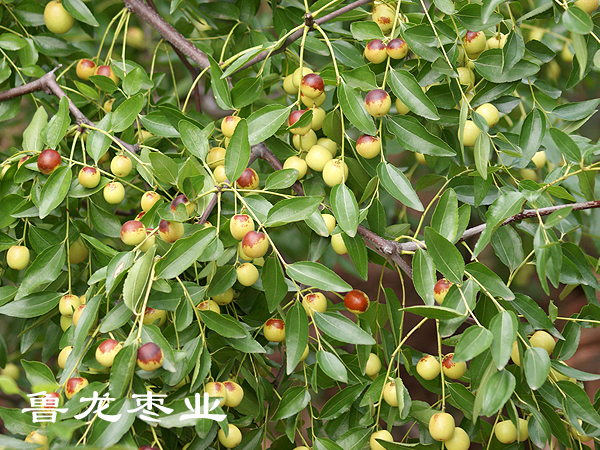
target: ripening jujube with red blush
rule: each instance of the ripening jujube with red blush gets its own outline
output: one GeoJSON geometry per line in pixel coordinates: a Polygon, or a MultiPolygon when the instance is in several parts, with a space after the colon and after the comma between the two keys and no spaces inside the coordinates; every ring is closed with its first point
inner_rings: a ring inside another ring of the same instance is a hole
{"type": "Polygon", "coordinates": [[[65,346],[60,352],[57,359],[57,363],[59,367],[59,368],[64,369],[66,366],[66,362],[73,349],[73,346],[65,346]]]}
{"type": "Polygon", "coordinates": [[[235,130],[241,118],[237,116],[226,116],[223,120],[221,126],[221,130],[226,138],[231,138],[235,130]]]}
{"type": "Polygon", "coordinates": [[[144,241],[147,235],[145,226],[142,222],[135,220],[131,220],[124,223],[121,228],[120,235],[122,242],[126,244],[126,245],[135,246],[139,244],[144,241]]]}
{"type": "Polygon", "coordinates": [[[381,150],[381,141],[378,136],[363,135],[359,137],[356,143],[356,149],[359,154],[366,159],[370,159],[375,157],[380,154],[381,150]]]}
{"type": "Polygon", "coordinates": [[[457,379],[463,376],[466,371],[467,367],[466,362],[463,361],[459,362],[454,362],[453,359],[454,353],[450,353],[445,355],[442,361],[442,369],[446,377],[453,379],[457,379]]]}
{"type": "Polygon", "coordinates": [[[96,67],[95,63],[89,59],[81,59],[76,66],[76,75],[81,79],[85,80],[85,81],[89,80],[90,76],[94,75],[96,67]]]}
{"type": "Polygon", "coordinates": [[[265,234],[261,232],[249,231],[244,236],[242,240],[242,249],[245,255],[251,258],[259,258],[265,255],[269,247],[269,242],[265,234]]]}
{"type": "Polygon", "coordinates": [[[122,346],[120,343],[113,339],[107,339],[98,346],[96,350],[95,357],[98,363],[104,367],[112,367],[115,358],[119,351],[121,350],[122,346]]]}
{"type": "Polygon", "coordinates": [[[149,307],[146,307],[144,313],[143,324],[146,325],[151,324],[155,324],[159,327],[163,325],[166,321],[167,317],[167,312],[164,310],[157,309],[149,307]]]}
{"type": "Polygon", "coordinates": [[[234,238],[238,240],[242,240],[245,235],[250,231],[254,231],[255,225],[253,219],[247,214],[235,214],[231,219],[229,224],[231,234],[234,238]]]}
{"type": "Polygon", "coordinates": [[[65,394],[68,400],[70,399],[76,394],[89,384],[88,379],[81,377],[73,377],[68,379],[65,388],[65,394]]]}
{"type": "Polygon", "coordinates": [[[78,176],[78,180],[81,185],[86,188],[93,188],[97,187],[100,182],[101,177],[100,173],[97,168],[89,166],[84,166],[80,171],[78,176]]]}
{"type": "Polygon", "coordinates": [[[172,200],[170,207],[171,212],[174,213],[176,209],[179,204],[184,204],[188,216],[192,216],[195,211],[196,203],[194,202],[190,202],[184,194],[180,194],[172,200]]]}
{"type": "Polygon", "coordinates": [[[449,290],[453,283],[452,283],[445,278],[442,278],[435,283],[434,290],[434,298],[437,303],[441,305],[443,302],[449,290]]]}
{"type": "Polygon", "coordinates": [[[316,292],[305,295],[302,300],[302,304],[305,310],[310,317],[312,317],[315,311],[320,312],[325,312],[327,308],[327,300],[324,294],[320,292],[316,292]]]}
{"type": "Polygon", "coordinates": [[[223,383],[223,384],[227,392],[227,398],[226,396],[225,406],[230,407],[237,407],[242,401],[244,396],[244,392],[242,388],[238,383],[231,381],[227,381],[223,383]]]}
{"type": "Polygon", "coordinates": [[[141,201],[140,201],[143,212],[146,212],[150,210],[155,203],[161,199],[161,198],[160,194],[159,194],[154,191],[146,191],[142,196],[141,201]]]}
{"type": "Polygon", "coordinates": [[[228,391],[224,383],[218,382],[209,382],[205,385],[204,392],[208,394],[210,398],[214,398],[221,397],[220,406],[225,406],[227,399],[228,391]]]}
{"type": "Polygon", "coordinates": [[[239,177],[236,181],[236,185],[239,189],[252,190],[257,189],[259,185],[259,179],[258,175],[254,169],[250,168],[246,168],[239,177]]]}
{"type": "Polygon", "coordinates": [[[283,320],[279,319],[270,319],[266,321],[263,330],[263,332],[266,339],[271,342],[282,342],[285,338],[285,325],[283,320]]]}
{"type": "Polygon", "coordinates": [[[138,450],[160,450],[155,447],[149,445],[146,445],[139,447],[138,450]]]}
{"type": "Polygon", "coordinates": [[[417,364],[416,369],[418,374],[424,379],[430,381],[436,378],[440,374],[441,370],[441,365],[439,361],[432,355],[426,355],[421,358],[417,364]]]}
{"type": "Polygon", "coordinates": [[[116,181],[114,182],[110,182],[106,184],[103,190],[103,195],[108,204],[118,204],[122,202],[125,196],[125,190],[123,185],[120,182],[116,181]]]}
{"type": "Polygon", "coordinates": [[[389,33],[393,28],[396,17],[396,11],[386,4],[382,3],[374,6],[372,14],[372,20],[380,27],[381,31],[385,34],[389,33]]]}
{"type": "Polygon", "coordinates": [[[485,49],[487,40],[484,33],[481,31],[476,32],[472,31],[467,31],[463,42],[464,50],[470,57],[474,57],[480,54],[485,49]]]}
{"type": "MultiPolygon", "coordinates": [[[[299,121],[302,116],[307,110],[295,110],[290,113],[288,120],[288,125],[291,127],[299,121]]],[[[311,125],[310,123],[304,126],[292,128],[290,130],[293,134],[304,135],[308,133],[311,129],[311,125]]]]}
{"type": "Polygon", "coordinates": [[[300,86],[301,92],[306,96],[313,99],[318,97],[324,93],[324,82],[321,76],[315,73],[311,73],[304,76],[301,81],[300,86]]]}
{"type": "Polygon", "coordinates": [[[322,172],[323,180],[328,186],[332,187],[342,183],[348,179],[349,171],[347,164],[343,160],[339,159],[332,159],[327,161],[324,167],[322,172]]]}
{"type": "Polygon", "coordinates": [[[98,75],[105,76],[109,78],[116,84],[118,84],[119,80],[119,79],[109,65],[101,65],[96,68],[94,75],[98,75]]]}
{"type": "Polygon", "coordinates": [[[382,40],[378,39],[374,39],[367,44],[365,48],[364,55],[366,59],[375,64],[378,64],[383,62],[387,59],[388,55],[387,50],[386,52],[387,47],[382,40]]]}
{"type": "Polygon", "coordinates": [[[164,354],[160,347],[154,343],[150,342],[145,344],[138,348],[137,355],[137,363],[138,367],[144,370],[149,372],[154,371],[162,367],[164,360],[164,354]]]}
{"type": "Polygon", "coordinates": [[[366,96],[364,102],[366,111],[372,116],[377,118],[382,117],[388,113],[391,107],[391,99],[389,95],[385,90],[381,89],[374,89],[369,92],[366,96]]]}
{"type": "Polygon", "coordinates": [[[42,174],[48,175],[61,165],[62,159],[60,155],[56,150],[50,149],[44,149],[38,157],[37,164],[38,169],[42,174]]]}
{"type": "Polygon", "coordinates": [[[408,45],[403,39],[397,38],[390,41],[387,45],[386,50],[388,55],[393,59],[401,59],[405,57],[408,53],[408,45]]]}
{"type": "Polygon", "coordinates": [[[208,163],[209,168],[214,170],[218,165],[223,164],[225,159],[226,149],[222,147],[213,147],[208,153],[206,159],[207,165],[208,163]]]}
{"type": "Polygon", "coordinates": [[[184,233],[184,228],[183,224],[178,222],[168,221],[162,219],[159,223],[159,235],[163,241],[169,243],[173,243],[182,237],[184,233]]]}
{"type": "Polygon", "coordinates": [[[347,309],[351,312],[355,314],[360,314],[365,313],[369,306],[369,298],[365,292],[358,290],[351,290],[345,295],[344,300],[344,304],[347,309]]]}

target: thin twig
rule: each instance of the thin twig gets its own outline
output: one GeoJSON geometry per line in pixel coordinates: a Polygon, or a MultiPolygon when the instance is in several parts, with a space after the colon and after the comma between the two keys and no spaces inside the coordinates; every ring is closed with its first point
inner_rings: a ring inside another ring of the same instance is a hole
{"type": "MultiPolygon", "coordinates": [[[[272,51],[270,50],[264,50],[249,61],[234,73],[235,74],[255,64],[264,60],[268,57],[284,52],[287,48],[287,47],[300,38],[303,34],[303,29],[301,28],[289,36],[280,47],[272,51]]],[[[314,20],[314,24],[321,25],[343,14],[363,5],[371,2],[371,0],[358,0],[318,19],[314,20]]]]}
{"type": "MultiPolygon", "coordinates": [[[[75,119],[78,125],[85,124],[95,128],[95,124],[84,115],[65,93],[56,80],[55,71],[62,66],[59,66],[38,79],[24,85],[13,88],[0,92],[0,102],[12,99],[38,91],[43,91],[48,94],[57,96],[60,99],[66,96],[69,106],[69,110],[75,119]]],[[[118,138],[114,137],[115,141],[134,154],[139,152],[139,147],[137,144],[133,145],[125,142],[118,138]]]]}
{"type": "MultiPolygon", "coordinates": [[[[598,201],[593,201],[559,205],[537,209],[525,210],[517,214],[506,219],[500,226],[503,226],[515,222],[535,217],[549,215],[556,211],[567,208],[572,208],[574,211],[592,209],[600,207],[600,200],[598,201]]],[[[458,243],[484,232],[488,224],[480,224],[465,231],[458,241],[458,243]]],[[[420,243],[414,242],[410,242],[398,244],[400,251],[414,251],[420,248],[425,248],[425,243],[421,241],[420,243]]]]}
{"type": "Polygon", "coordinates": [[[149,24],[164,38],[182,53],[196,63],[200,68],[205,69],[210,68],[210,63],[205,53],[198,49],[192,42],[187,39],[165,20],[153,9],[146,4],[141,0],[124,0],[125,5],[129,11],[134,13],[149,24]]]}
{"type": "MultiPolygon", "coordinates": [[[[192,81],[197,77],[199,72],[192,66],[184,54],[171,42],[169,42],[172,48],[182,63],[187,69],[192,77],[192,81]]],[[[202,112],[200,97],[199,82],[194,87],[194,97],[196,109],[198,112],[202,112]]],[[[146,0],[148,4],[152,9],[158,13],[158,11],[153,0],[146,0]]]]}

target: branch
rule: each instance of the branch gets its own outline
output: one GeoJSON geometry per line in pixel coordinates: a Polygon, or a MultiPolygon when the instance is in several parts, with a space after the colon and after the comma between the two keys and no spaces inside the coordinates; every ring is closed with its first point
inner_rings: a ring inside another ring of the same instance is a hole
{"type": "MultiPolygon", "coordinates": [[[[559,205],[537,209],[525,210],[517,214],[506,219],[500,226],[503,226],[515,222],[535,217],[549,215],[556,211],[567,208],[571,208],[576,211],[596,208],[600,207],[600,200],[593,201],[559,205]]],[[[458,243],[484,232],[488,224],[481,224],[465,231],[458,241],[458,243]]],[[[401,251],[414,251],[420,248],[426,248],[425,243],[421,241],[420,243],[412,242],[397,244],[401,251]]]]}
{"type": "Polygon", "coordinates": [[[210,63],[205,53],[200,50],[160,16],[157,12],[146,4],[141,0],[124,0],[124,4],[129,11],[134,13],[144,20],[156,30],[166,40],[175,48],[193,61],[200,67],[204,69],[210,68],[210,63]]]}
{"type": "MultiPolygon", "coordinates": [[[[198,75],[197,70],[191,65],[186,57],[173,43],[169,42],[172,48],[182,63],[188,70],[191,75],[193,81],[198,75]]],[[[196,110],[201,113],[202,109],[200,100],[200,96],[199,83],[194,86],[194,98],[195,102],[196,110]]],[[[147,0],[148,5],[156,12],[158,13],[158,11],[153,0],[147,0]]]]}
{"type": "MultiPolygon", "coordinates": [[[[287,48],[290,45],[301,37],[303,33],[303,29],[299,29],[288,37],[280,47],[272,51],[268,50],[263,51],[246,63],[240,68],[233,73],[235,74],[255,64],[264,60],[268,57],[274,55],[284,52],[287,48]]],[[[371,2],[371,0],[358,0],[350,4],[322,17],[313,21],[312,15],[308,14],[305,17],[305,23],[308,23],[320,25],[358,7],[371,2]]]]}
{"type": "MultiPolygon", "coordinates": [[[[56,80],[55,71],[62,66],[58,65],[55,69],[36,80],[21,86],[13,88],[0,92],[0,102],[12,99],[38,91],[43,91],[48,94],[57,96],[60,99],[66,96],[69,106],[69,110],[76,120],[77,125],[85,124],[95,128],[95,124],[86,117],[68,97],[56,80]]],[[[122,146],[132,153],[136,153],[140,150],[138,144],[133,145],[125,142],[118,138],[114,137],[115,141],[119,142],[122,146]]]]}

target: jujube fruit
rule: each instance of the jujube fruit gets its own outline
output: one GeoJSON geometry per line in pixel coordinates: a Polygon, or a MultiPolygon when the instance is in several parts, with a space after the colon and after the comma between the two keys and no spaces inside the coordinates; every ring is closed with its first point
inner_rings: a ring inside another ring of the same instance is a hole
{"type": "Polygon", "coordinates": [[[50,149],[44,149],[38,157],[37,164],[38,169],[42,174],[48,175],[61,165],[62,159],[60,155],[56,150],[50,149]]]}
{"type": "Polygon", "coordinates": [[[350,291],[345,295],[344,300],[344,304],[347,309],[351,312],[358,315],[364,313],[368,309],[369,305],[369,298],[365,292],[356,289],[350,291]]]}

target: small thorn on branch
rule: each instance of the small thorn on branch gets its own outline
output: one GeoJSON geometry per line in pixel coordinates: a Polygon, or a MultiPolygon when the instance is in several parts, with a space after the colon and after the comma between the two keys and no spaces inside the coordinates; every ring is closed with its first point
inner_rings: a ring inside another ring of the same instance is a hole
{"type": "Polygon", "coordinates": [[[305,26],[312,30],[314,25],[314,19],[311,13],[306,13],[304,17],[305,21],[305,26]]]}

